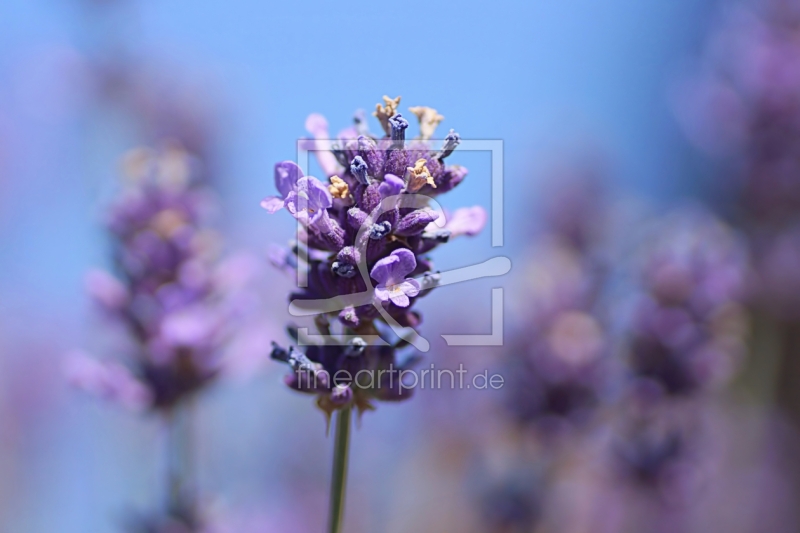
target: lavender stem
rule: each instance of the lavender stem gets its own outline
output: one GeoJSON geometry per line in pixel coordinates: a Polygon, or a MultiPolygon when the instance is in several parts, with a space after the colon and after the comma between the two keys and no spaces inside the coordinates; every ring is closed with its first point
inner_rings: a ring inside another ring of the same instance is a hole
{"type": "Polygon", "coordinates": [[[165,413],[166,435],[166,502],[166,512],[172,516],[192,516],[193,508],[191,489],[191,445],[191,405],[185,402],[182,404],[174,407],[165,413]]]}
{"type": "Polygon", "coordinates": [[[346,408],[337,412],[334,440],[334,448],[329,515],[328,533],[340,533],[342,529],[348,463],[351,420],[351,408],[346,408]]]}

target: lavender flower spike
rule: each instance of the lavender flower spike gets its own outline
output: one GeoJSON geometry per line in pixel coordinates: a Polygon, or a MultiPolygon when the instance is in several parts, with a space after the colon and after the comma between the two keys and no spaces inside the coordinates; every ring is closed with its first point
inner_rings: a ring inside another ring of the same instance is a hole
{"type": "Polygon", "coordinates": [[[299,166],[290,161],[285,161],[275,165],[275,184],[282,197],[267,197],[260,203],[262,207],[272,214],[285,207],[294,217],[305,225],[312,225],[325,215],[325,210],[332,205],[333,199],[329,189],[315,177],[305,176],[299,166]]]}
{"type": "Polygon", "coordinates": [[[327,213],[325,210],[331,206],[333,202],[332,197],[327,187],[316,178],[308,176],[298,180],[295,190],[291,191],[287,196],[285,201],[285,205],[288,211],[299,221],[306,225],[312,225],[327,213]]]}
{"type": "MultiPolygon", "coordinates": [[[[276,186],[280,194],[261,204],[272,212],[285,207],[305,224],[305,230],[287,254],[276,261],[280,269],[286,270],[287,265],[306,263],[309,270],[308,286],[292,294],[290,300],[313,300],[371,294],[373,305],[358,305],[317,315],[315,324],[321,334],[335,338],[346,336],[372,337],[383,326],[417,328],[422,316],[412,308],[421,290],[435,287],[435,276],[430,252],[447,242],[449,235],[474,235],[485,224],[486,216],[480,208],[455,212],[447,230],[428,224],[442,215],[423,203],[408,202],[408,207],[390,207],[391,201],[377,212],[383,200],[393,197],[399,202],[418,192],[429,197],[438,197],[462,183],[468,171],[462,167],[447,165],[435,156],[440,152],[428,143],[429,131],[421,131],[419,136],[408,135],[408,121],[396,111],[399,98],[387,98],[375,110],[385,136],[372,135],[360,116],[355,126],[338,133],[338,145],[330,149],[344,170],[320,178],[321,182],[305,176],[295,164],[286,162],[276,165],[276,186]],[[298,254],[299,247],[304,248],[309,254],[298,254]],[[433,235],[428,234],[431,227],[436,228],[433,235]]],[[[401,344],[388,345],[368,343],[361,355],[346,356],[349,351],[342,345],[317,345],[304,347],[304,355],[331,376],[341,369],[353,375],[360,369],[388,370],[401,367],[400,351],[411,347],[401,344]]],[[[317,396],[317,404],[329,418],[336,410],[344,415],[352,409],[360,413],[374,409],[374,402],[409,398],[408,390],[398,395],[393,385],[380,380],[368,385],[351,384],[349,392],[333,390],[334,383],[310,388],[297,386],[296,380],[288,383],[292,389],[317,396]]],[[[432,125],[442,117],[427,110],[425,125],[432,125]]],[[[314,126],[321,134],[323,123],[315,118],[314,126]]],[[[453,136],[445,145],[448,151],[457,140],[453,136]]]]}
{"type": "MultiPolygon", "coordinates": [[[[295,165],[283,163],[276,167],[276,183],[282,197],[265,200],[263,206],[273,211],[285,206],[297,217],[308,222],[298,241],[310,252],[294,261],[308,263],[308,284],[290,296],[293,305],[300,300],[326,300],[373,294],[371,305],[349,305],[316,314],[314,323],[324,342],[320,344],[308,343],[296,326],[287,331],[296,343],[304,345],[304,354],[276,347],[272,357],[288,364],[292,372],[285,381],[289,388],[316,396],[316,403],[330,425],[332,414],[336,414],[328,532],[341,533],[352,413],[362,414],[375,408],[374,401],[399,401],[411,397],[411,392],[391,374],[409,368],[418,359],[412,356],[399,360],[400,351],[413,347],[404,336],[390,342],[377,342],[382,330],[418,327],[422,316],[411,308],[423,287],[408,275],[420,276],[428,290],[437,284],[428,253],[448,239],[426,237],[425,227],[440,216],[412,195],[438,196],[462,182],[467,171],[444,164],[426,140],[431,130],[420,131],[420,137],[406,143],[407,122],[396,110],[401,98],[384,98],[385,105],[376,106],[375,116],[380,120],[385,137],[372,136],[359,116],[355,126],[341,132],[331,152],[345,171],[326,174],[337,201],[312,178],[304,178],[295,165]],[[304,198],[307,208],[301,214],[299,204],[295,205],[296,197],[304,198]],[[373,373],[377,379],[359,380],[361,371],[373,373]],[[343,374],[356,377],[352,381],[340,382],[343,374]],[[391,197],[399,202],[386,202],[382,201],[391,197]]],[[[426,128],[442,118],[436,113],[423,122],[426,128]]]]}
{"type": "Polygon", "coordinates": [[[417,264],[413,253],[406,249],[402,248],[392,252],[389,256],[378,261],[371,271],[371,277],[380,283],[375,289],[375,297],[382,302],[390,301],[399,307],[408,307],[410,303],[409,297],[414,297],[419,294],[420,286],[416,280],[404,277],[415,269],[417,264]]]}
{"type": "MultiPolygon", "coordinates": [[[[120,360],[92,361],[83,356],[70,357],[67,370],[71,381],[80,388],[134,408],[166,412],[174,409],[186,399],[204,389],[228,369],[224,355],[239,329],[240,319],[248,315],[251,295],[244,295],[252,271],[246,260],[222,260],[215,248],[216,242],[206,216],[214,203],[213,191],[196,176],[175,181],[174,169],[183,165],[165,164],[165,158],[177,157],[167,149],[148,151],[147,165],[154,171],[138,180],[129,180],[108,213],[107,223],[112,238],[115,275],[94,271],[88,276],[88,288],[107,318],[132,333],[120,360]]],[[[297,176],[302,175],[296,165],[280,165],[276,170],[276,183],[280,192],[287,195],[296,187],[297,176]]],[[[185,164],[190,156],[182,152],[185,164]]]]}

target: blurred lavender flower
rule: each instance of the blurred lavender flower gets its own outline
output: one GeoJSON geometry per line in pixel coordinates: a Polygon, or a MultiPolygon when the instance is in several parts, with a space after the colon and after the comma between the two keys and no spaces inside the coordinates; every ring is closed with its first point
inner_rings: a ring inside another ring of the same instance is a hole
{"type": "Polygon", "coordinates": [[[509,362],[508,406],[514,419],[524,425],[531,425],[544,436],[559,434],[570,428],[584,427],[591,419],[607,389],[612,368],[612,342],[609,332],[609,316],[603,297],[608,281],[608,266],[599,250],[604,244],[601,238],[608,227],[604,220],[608,206],[603,200],[604,190],[594,165],[556,168],[557,185],[550,188],[544,208],[544,228],[534,237],[538,243],[524,260],[524,278],[515,297],[518,320],[512,333],[510,347],[505,354],[509,362]]]}
{"type": "MultiPolygon", "coordinates": [[[[261,204],[270,214],[285,206],[303,227],[304,233],[289,254],[273,255],[273,261],[283,270],[308,263],[308,285],[292,295],[292,299],[311,300],[366,293],[369,281],[371,294],[365,302],[347,307],[339,313],[329,313],[318,316],[315,323],[320,333],[331,339],[343,333],[348,337],[337,345],[312,345],[304,353],[276,346],[272,357],[290,364],[295,372],[287,379],[291,387],[318,395],[318,405],[327,413],[355,405],[359,411],[373,408],[372,400],[401,400],[410,394],[400,385],[397,374],[387,373],[370,383],[337,383],[332,376],[345,369],[352,378],[360,370],[385,371],[400,370],[396,352],[408,343],[400,339],[389,345],[368,344],[363,338],[387,333],[387,318],[401,328],[418,326],[422,317],[412,309],[415,301],[436,284],[428,252],[457,235],[476,235],[486,222],[485,212],[479,206],[454,213],[447,227],[441,214],[429,207],[429,198],[451,190],[466,177],[466,168],[444,164],[461,139],[452,131],[439,151],[428,143],[442,117],[428,107],[411,108],[420,121],[420,138],[406,140],[408,122],[397,110],[401,98],[384,98],[384,104],[378,104],[375,114],[383,129],[383,136],[370,134],[363,114],[357,114],[353,125],[339,133],[336,141],[329,141],[327,121],[319,115],[311,115],[305,125],[314,138],[305,145],[316,154],[327,180],[306,176],[296,164],[286,161],[275,165],[275,182],[280,196],[266,198],[261,204]]],[[[298,332],[289,328],[296,341],[298,332]]]]}
{"type": "Polygon", "coordinates": [[[677,93],[677,112],[690,138],[712,154],[724,156],[726,181],[720,184],[720,197],[733,205],[721,205],[722,209],[732,211],[752,242],[754,265],[757,272],[754,303],[781,319],[797,320],[800,316],[800,294],[784,284],[793,277],[782,265],[790,257],[800,255],[800,242],[792,238],[793,228],[800,223],[800,74],[800,5],[797,1],[762,0],[733,6],[725,10],[707,45],[696,75],[685,82],[677,93]]]}
{"type": "Polygon", "coordinates": [[[692,394],[715,382],[719,383],[730,375],[735,364],[744,354],[747,329],[746,314],[742,305],[747,275],[747,251],[740,237],[708,213],[699,209],[680,210],[667,217],[646,236],[639,258],[641,290],[634,298],[628,347],[629,366],[644,389],[660,391],[672,395],[692,394]]]}
{"type": "Polygon", "coordinates": [[[578,162],[557,165],[548,171],[548,183],[541,194],[542,202],[540,206],[545,232],[556,237],[577,251],[590,257],[596,248],[604,246],[607,235],[611,228],[610,219],[611,212],[606,181],[606,168],[609,164],[602,155],[593,153],[584,154],[578,162]]]}
{"type": "Polygon", "coordinates": [[[168,145],[159,151],[135,150],[126,155],[125,168],[128,179],[124,192],[109,212],[107,224],[114,242],[114,261],[118,277],[102,271],[92,271],[87,278],[87,287],[92,297],[109,318],[125,327],[132,341],[126,363],[93,360],[79,353],[73,354],[68,363],[67,371],[72,382],[82,388],[132,407],[167,410],[212,382],[221,372],[221,350],[232,335],[234,326],[251,305],[243,290],[253,271],[253,263],[244,257],[219,260],[219,239],[206,222],[214,204],[213,195],[204,185],[192,180],[192,158],[178,146],[168,145]]]}
{"type": "Polygon", "coordinates": [[[509,409],[519,423],[531,424],[548,434],[587,422],[599,403],[607,382],[610,345],[602,317],[596,313],[598,279],[594,278],[586,263],[585,258],[563,242],[553,240],[541,246],[533,258],[527,260],[526,277],[534,282],[525,294],[525,318],[514,333],[507,354],[510,366],[507,389],[509,409]]]}
{"type": "Polygon", "coordinates": [[[800,165],[797,148],[800,137],[800,115],[798,111],[800,84],[800,45],[797,40],[800,11],[796,2],[766,0],[728,9],[708,43],[699,74],[687,82],[680,93],[678,111],[692,139],[704,148],[731,156],[739,166],[741,182],[741,200],[747,215],[765,223],[773,223],[794,215],[800,207],[800,180],[797,176],[800,165]]]}

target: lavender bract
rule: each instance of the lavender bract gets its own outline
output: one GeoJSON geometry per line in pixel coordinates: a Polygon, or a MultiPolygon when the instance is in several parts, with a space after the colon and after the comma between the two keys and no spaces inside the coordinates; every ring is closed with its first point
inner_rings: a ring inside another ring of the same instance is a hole
{"type": "Polygon", "coordinates": [[[369,301],[315,317],[318,331],[330,339],[344,335],[338,345],[314,345],[300,350],[275,347],[272,357],[290,364],[295,372],[286,379],[292,388],[318,395],[318,404],[326,413],[353,406],[361,411],[373,408],[372,400],[400,400],[409,396],[409,391],[400,385],[396,372],[404,368],[397,360],[397,351],[408,344],[401,340],[388,345],[368,344],[363,338],[375,338],[387,330],[387,316],[393,326],[417,327],[422,316],[412,308],[416,300],[435,285],[435,274],[427,253],[456,235],[476,235],[487,219],[481,207],[456,212],[450,221],[430,207],[430,199],[455,187],[467,176],[464,168],[444,164],[461,140],[453,131],[446,138],[441,149],[434,149],[429,143],[436,125],[444,118],[431,108],[419,107],[410,109],[420,120],[420,137],[408,140],[409,122],[398,112],[399,98],[384,97],[384,104],[377,104],[375,114],[383,130],[383,135],[371,135],[362,114],[357,114],[353,126],[340,132],[330,145],[326,120],[319,115],[311,115],[305,124],[315,139],[305,142],[314,151],[326,176],[324,180],[305,175],[297,165],[286,160],[275,166],[275,184],[281,196],[266,198],[261,205],[272,214],[284,206],[297,219],[303,230],[297,244],[277,261],[282,269],[305,263],[301,257],[307,257],[308,284],[290,296],[294,300],[320,300],[370,291],[369,301]],[[359,371],[373,372],[369,379],[357,380],[359,371]],[[343,373],[350,379],[339,379],[343,373]]]}

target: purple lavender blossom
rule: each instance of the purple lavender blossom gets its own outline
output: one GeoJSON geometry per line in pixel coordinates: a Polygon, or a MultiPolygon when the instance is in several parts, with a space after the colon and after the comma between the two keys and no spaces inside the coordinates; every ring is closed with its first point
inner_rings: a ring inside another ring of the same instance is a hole
{"type": "Polygon", "coordinates": [[[797,148],[800,141],[800,46],[798,42],[798,24],[800,13],[796,2],[766,0],[737,6],[727,11],[721,25],[713,34],[695,77],[687,81],[678,93],[677,111],[691,139],[712,154],[725,156],[735,166],[723,175],[732,178],[725,187],[734,191],[742,214],[750,223],[771,225],[782,224],[794,218],[800,207],[800,159],[797,148]]]}
{"type": "Polygon", "coordinates": [[[648,388],[654,386],[669,395],[683,395],[695,393],[713,383],[724,381],[743,353],[746,318],[742,304],[747,274],[747,252],[739,237],[706,212],[694,209],[675,212],[646,236],[644,248],[640,256],[640,274],[642,290],[635,298],[630,326],[629,363],[634,375],[648,388]]]}
{"type": "MultiPolygon", "coordinates": [[[[515,424],[532,429],[541,437],[549,438],[589,428],[609,392],[618,366],[612,358],[614,343],[610,308],[605,298],[611,280],[608,254],[597,253],[601,245],[600,236],[608,230],[607,216],[609,209],[596,165],[582,164],[556,167],[546,194],[547,202],[543,207],[544,229],[534,236],[536,244],[523,260],[523,278],[518,281],[512,302],[518,317],[504,351],[509,375],[506,397],[507,412],[515,424]]],[[[469,234],[473,226],[484,222],[486,213],[460,210],[452,214],[445,227],[455,234],[462,232],[469,234]]]]}
{"type": "Polygon", "coordinates": [[[583,427],[590,421],[608,385],[610,342],[602,314],[597,312],[598,285],[603,281],[591,267],[587,259],[562,240],[550,240],[541,245],[536,254],[527,260],[526,278],[532,283],[519,293],[520,314],[526,318],[518,324],[507,354],[510,368],[507,404],[514,420],[525,426],[531,426],[545,435],[559,434],[564,430],[583,427]]]}
{"type": "Polygon", "coordinates": [[[754,305],[781,321],[796,321],[800,315],[800,293],[784,283],[793,283],[791,273],[779,265],[788,258],[800,255],[800,241],[790,238],[799,221],[800,205],[800,61],[800,9],[795,1],[762,0],[735,6],[725,12],[709,41],[699,63],[696,75],[685,82],[677,93],[677,113],[692,141],[711,154],[723,157],[725,183],[717,183],[722,208],[732,213],[751,241],[758,283],[753,287],[754,305]]]}
{"type": "Polygon", "coordinates": [[[129,178],[125,191],[109,212],[107,224],[114,240],[115,275],[101,271],[92,271],[87,278],[88,291],[110,319],[127,330],[130,340],[127,364],[111,361],[99,362],[79,353],[70,358],[67,369],[72,382],[86,390],[135,408],[167,409],[211,383],[221,372],[221,349],[232,336],[232,325],[248,307],[242,290],[252,272],[248,261],[230,260],[220,261],[218,257],[218,238],[205,221],[214,205],[211,193],[200,183],[194,182],[187,166],[188,155],[172,147],[160,152],[141,150],[131,152],[125,160],[129,178]]]}
{"type": "Polygon", "coordinates": [[[315,141],[310,143],[306,148],[313,151],[324,173],[329,176],[337,174],[341,171],[341,167],[338,163],[334,154],[330,151],[325,149],[324,144],[319,141],[324,141],[330,139],[328,127],[328,123],[324,116],[315,113],[310,115],[307,119],[305,125],[307,131],[314,137],[315,141]]]}
{"type": "MultiPolygon", "coordinates": [[[[347,307],[341,311],[318,316],[315,322],[321,334],[334,338],[345,335],[351,340],[336,345],[313,345],[301,352],[276,346],[272,357],[290,364],[295,372],[286,380],[292,388],[318,395],[318,405],[326,412],[355,406],[361,411],[373,408],[371,400],[400,400],[409,396],[409,391],[400,385],[396,375],[388,374],[371,384],[340,383],[328,378],[345,369],[352,376],[360,370],[400,370],[396,352],[407,344],[399,339],[388,345],[369,345],[362,339],[387,333],[385,312],[394,326],[415,327],[421,323],[421,315],[412,306],[433,284],[423,287],[417,279],[430,279],[435,271],[427,254],[451,236],[477,234],[486,222],[485,213],[480,207],[458,212],[449,230],[430,226],[441,214],[428,206],[428,199],[452,189],[466,177],[466,168],[445,165],[461,139],[452,131],[439,151],[431,146],[432,133],[443,117],[428,107],[411,108],[420,121],[420,137],[410,139],[408,121],[398,113],[399,98],[384,97],[384,104],[375,107],[384,136],[371,135],[362,115],[357,115],[352,126],[338,133],[336,141],[326,142],[327,124],[319,114],[308,117],[307,128],[314,136],[313,146],[327,179],[322,181],[306,175],[291,161],[276,164],[275,181],[280,196],[266,198],[261,205],[272,214],[284,206],[301,222],[305,231],[291,253],[280,257],[280,268],[301,263],[298,253],[302,249],[308,265],[308,285],[291,295],[291,300],[318,300],[373,291],[374,303],[347,307]]],[[[297,337],[297,330],[290,327],[290,335],[297,337]]]]}
{"type": "Polygon", "coordinates": [[[461,235],[473,236],[478,234],[482,230],[486,223],[488,215],[482,207],[478,206],[464,208],[460,208],[456,210],[450,215],[446,215],[447,222],[442,230],[449,232],[451,239],[461,235]]]}
{"type": "Polygon", "coordinates": [[[285,207],[296,219],[307,225],[314,224],[325,215],[325,210],[332,205],[332,197],[327,187],[314,177],[305,177],[302,171],[296,164],[287,161],[276,165],[275,170],[275,179],[276,187],[282,195],[281,197],[268,197],[261,201],[261,206],[272,214],[285,207]]]}
{"type": "Polygon", "coordinates": [[[380,184],[378,189],[382,199],[388,197],[400,194],[404,186],[403,180],[391,174],[384,175],[384,181],[380,184]]]}
{"type": "Polygon", "coordinates": [[[371,271],[371,277],[379,282],[375,290],[376,298],[383,302],[390,302],[400,307],[408,307],[410,303],[409,297],[416,297],[420,290],[420,284],[416,280],[405,277],[416,269],[416,261],[412,252],[406,249],[399,249],[392,252],[389,256],[378,261],[371,271]]]}

